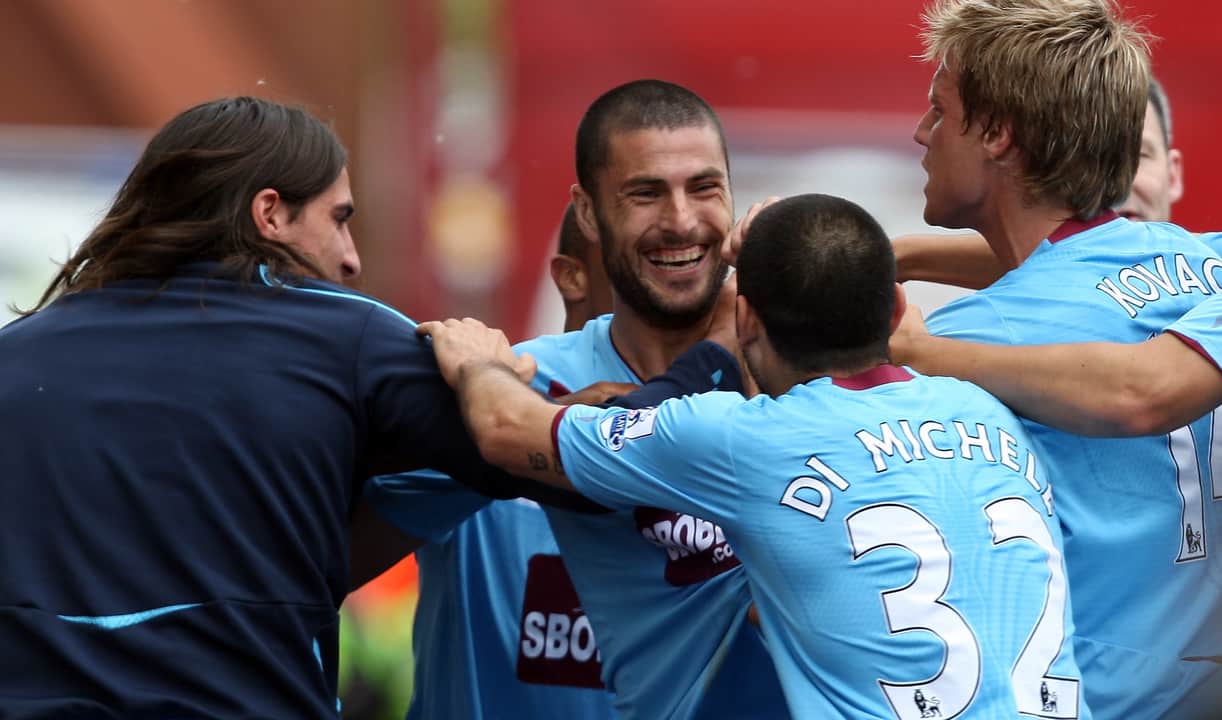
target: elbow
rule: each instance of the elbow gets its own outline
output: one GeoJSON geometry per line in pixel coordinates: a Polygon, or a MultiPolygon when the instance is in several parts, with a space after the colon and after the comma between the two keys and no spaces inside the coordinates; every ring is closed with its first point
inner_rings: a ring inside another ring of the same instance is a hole
{"type": "Polygon", "coordinates": [[[507,470],[513,463],[515,457],[514,452],[516,447],[513,418],[497,408],[477,418],[472,418],[469,426],[478,449],[485,462],[507,470]]]}
{"type": "Polygon", "coordinates": [[[1107,434],[1129,437],[1164,434],[1171,431],[1184,424],[1174,413],[1172,405],[1155,390],[1147,386],[1134,386],[1125,388],[1114,395],[1113,408],[1105,419],[1107,434]]]}
{"type": "Polygon", "coordinates": [[[1165,413],[1161,413],[1151,408],[1143,408],[1129,414],[1116,422],[1114,426],[1120,435],[1128,437],[1164,434],[1179,426],[1170,420],[1165,413]]]}

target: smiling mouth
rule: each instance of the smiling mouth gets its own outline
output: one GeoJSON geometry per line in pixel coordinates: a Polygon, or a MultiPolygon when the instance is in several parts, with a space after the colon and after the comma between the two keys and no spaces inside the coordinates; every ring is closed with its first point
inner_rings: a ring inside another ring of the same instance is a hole
{"type": "Polygon", "coordinates": [[[700,263],[708,252],[708,248],[704,246],[693,246],[685,248],[660,248],[647,253],[646,258],[656,267],[666,270],[682,270],[694,267],[700,263]]]}

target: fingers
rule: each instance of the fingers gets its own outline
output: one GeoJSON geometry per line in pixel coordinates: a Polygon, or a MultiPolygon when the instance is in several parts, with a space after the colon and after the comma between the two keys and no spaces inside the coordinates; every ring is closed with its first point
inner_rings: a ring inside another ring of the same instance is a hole
{"type": "Polygon", "coordinates": [[[929,333],[923,319],[923,313],[919,306],[912,304],[907,304],[900,325],[900,330],[911,335],[928,335],[929,333]]]}
{"type": "Polygon", "coordinates": [[[556,403],[563,405],[581,404],[586,405],[598,405],[606,402],[611,398],[628,394],[639,388],[640,385],[607,381],[600,381],[573,393],[553,398],[556,403]]]}
{"type": "Polygon", "coordinates": [[[432,338],[434,354],[443,376],[452,387],[457,382],[462,366],[471,363],[498,362],[508,367],[525,382],[529,382],[535,374],[537,367],[533,357],[516,355],[503,332],[495,328],[490,328],[477,319],[468,317],[460,320],[452,318],[441,321],[432,321],[418,324],[416,334],[432,338]]]}
{"type": "Polygon", "coordinates": [[[479,320],[474,318],[467,317],[462,319],[449,318],[444,320],[422,322],[417,325],[415,330],[417,335],[428,336],[435,336],[440,333],[450,329],[465,327],[469,328],[473,331],[484,330],[491,330],[479,320]]]}
{"type": "Polygon", "coordinates": [[[898,364],[908,363],[912,362],[921,346],[922,340],[929,337],[920,308],[913,304],[907,304],[902,317],[891,336],[889,342],[889,353],[891,361],[898,364]]]}
{"type": "Polygon", "coordinates": [[[777,196],[769,196],[764,200],[754,203],[743,217],[739,219],[730,233],[723,242],[722,249],[722,258],[731,265],[735,265],[744,239],[755,216],[763,209],[779,201],[781,198],[777,196]]]}
{"type": "Polygon", "coordinates": [[[510,366],[518,376],[523,383],[529,383],[534,377],[537,371],[537,361],[529,354],[524,354],[515,357],[514,362],[510,366]]]}
{"type": "Polygon", "coordinates": [[[724,283],[716,302],[705,338],[721,345],[732,353],[736,353],[738,348],[735,318],[735,309],[737,293],[737,274],[731,274],[724,283]]]}

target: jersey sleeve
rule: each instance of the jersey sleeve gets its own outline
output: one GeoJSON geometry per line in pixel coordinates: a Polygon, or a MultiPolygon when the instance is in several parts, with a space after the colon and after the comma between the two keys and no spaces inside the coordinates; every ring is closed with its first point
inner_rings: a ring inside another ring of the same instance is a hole
{"type": "Polygon", "coordinates": [[[453,476],[466,467],[463,457],[473,446],[463,424],[454,394],[442,377],[428,342],[414,333],[415,323],[381,308],[373,308],[368,317],[358,353],[355,382],[359,410],[366,427],[367,446],[365,454],[372,475],[390,474],[428,467],[435,468],[453,476]]]}
{"type": "Polygon", "coordinates": [[[555,442],[566,474],[578,492],[607,507],[655,506],[696,515],[715,521],[735,516],[739,494],[731,450],[727,441],[728,414],[746,401],[737,393],[718,392],[663,401],[657,408],[631,409],[574,406],[561,416],[555,428],[555,442]]]}
{"type": "Polygon", "coordinates": [[[643,408],[659,405],[664,399],[719,390],[744,393],[742,377],[738,362],[734,355],[718,344],[706,340],[696,343],[684,353],[661,375],[652,378],[636,391],[611,400],[603,407],[616,406],[631,408],[643,408]]]}
{"type": "Polygon", "coordinates": [[[414,333],[415,323],[387,308],[372,308],[358,352],[355,381],[359,418],[364,423],[367,445],[363,451],[367,469],[363,477],[393,474],[427,468],[438,470],[480,494],[499,499],[524,497],[555,507],[580,512],[602,512],[606,510],[582,496],[527,479],[513,477],[485,462],[463,424],[455,395],[441,376],[430,343],[414,333]]]}
{"type": "Polygon", "coordinates": [[[1216,253],[1222,256],[1222,232],[1208,232],[1197,235],[1198,239],[1210,247],[1216,253]]]}
{"type": "Polygon", "coordinates": [[[1222,296],[1214,296],[1203,301],[1167,328],[1167,332],[1173,333],[1196,351],[1201,354],[1222,371],[1222,296]]]}
{"type": "Polygon", "coordinates": [[[997,311],[990,299],[979,293],[956,299],[930,314],[926,320],[927,328],[931,334],[952,339],[999,344],[1014,344],[1016,340],[1001,314],[997,311]]]}
{"type": "Polygon", "coordinates": [[[491,498],[474,492],[464,485],[441,473],[429,470],[373,477],[367,484],[365,497],[382,518],[406,534],[433,542],[443,542],[456,526],[491,502],[491,498]]]}

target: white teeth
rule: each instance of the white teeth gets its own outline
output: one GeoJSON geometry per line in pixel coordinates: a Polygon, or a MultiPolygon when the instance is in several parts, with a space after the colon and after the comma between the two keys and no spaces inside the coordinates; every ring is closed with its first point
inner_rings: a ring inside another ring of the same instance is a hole
{"type": "Polygon", "coordinates": [[[648,256],[650,261],[656,265],[673,267],[692,264],[702,259],[706,249],[699,247],[679,249],[660,249],[650,252],[648,256]]]}

